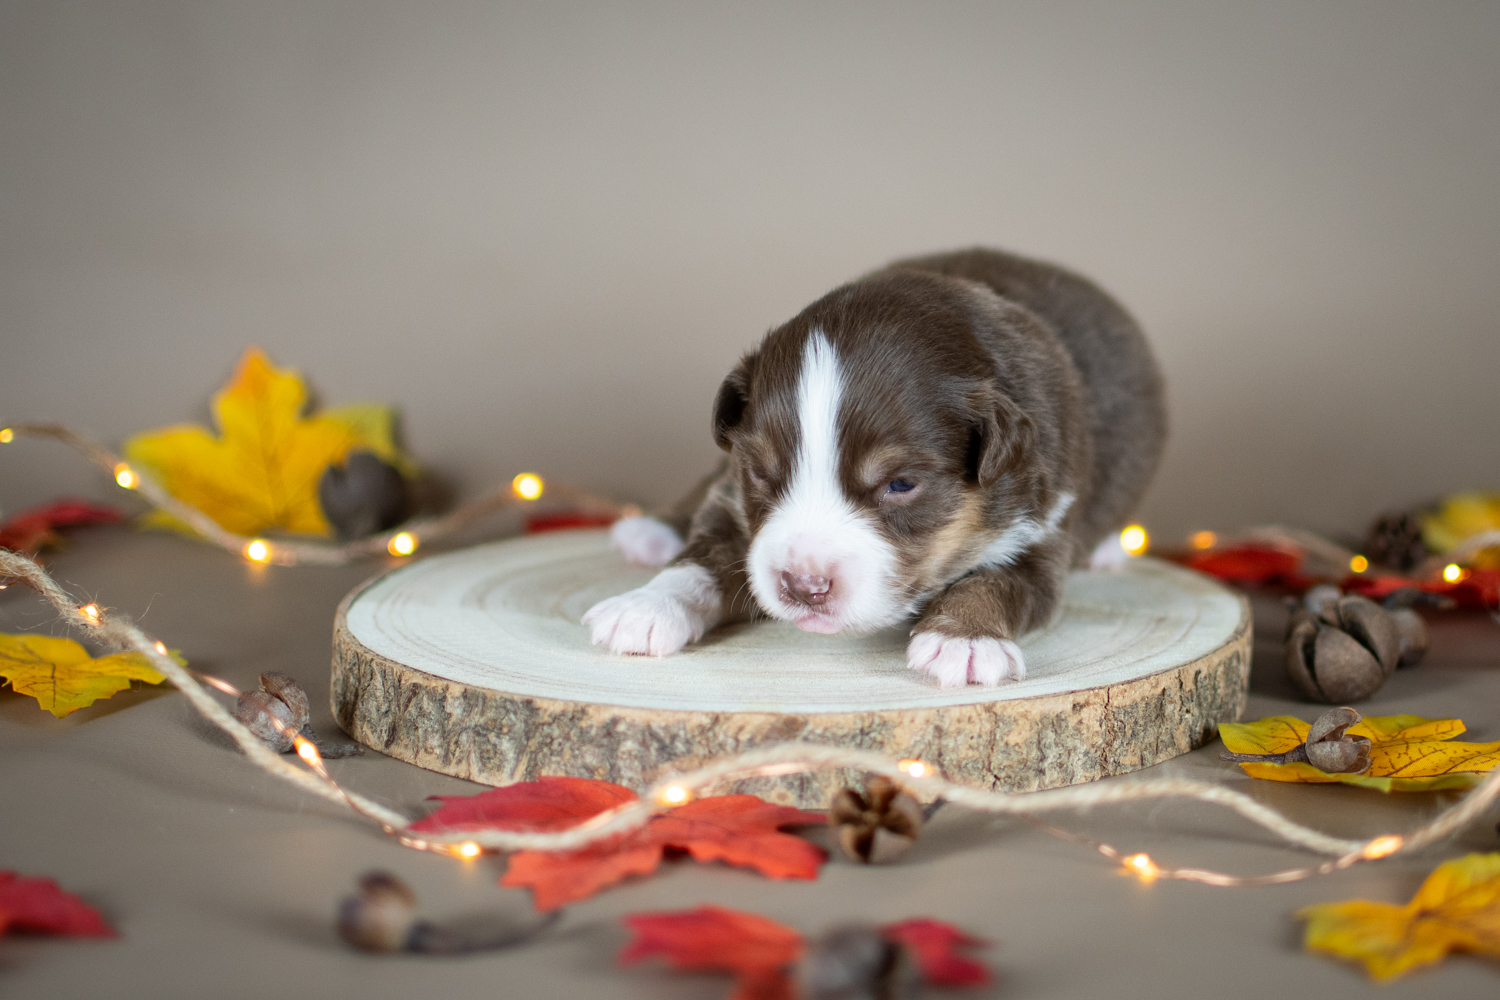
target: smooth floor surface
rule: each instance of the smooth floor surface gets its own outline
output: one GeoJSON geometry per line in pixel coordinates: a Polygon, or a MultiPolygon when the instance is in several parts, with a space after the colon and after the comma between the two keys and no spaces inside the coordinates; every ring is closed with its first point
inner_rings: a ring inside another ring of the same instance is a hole
{"type": "MultiPolygon", "coordinates": [[[[1500,982],[1497,966],[1463,956],[1376,992],[1358,969],[1303,953],[1293,911],[1306,904],[1357,897],[1404,902],[1432,866],[1469,850],[1500,850],[1494,815],[1432,852],[1309,881],[1259,889],[1221,889],[1186,883],[1141,884],[1094,853],[1017,820],[994,821],[950,807],[939,812],[905,863],[867,869],[834,859],[815,882],[780,883],[724,866],[679,862],[572,908],[548,936],[518,951],[467,958],[370,957],[347,950],[333,934],[334,908],[364,870],[388,868],[416,887],[428,918],[523,922],[532,916],[526,892],[496,886],[502,861],[462,862],[403,849],[348,813],[294,790],[256,769],[170,689],[129,691],[57,721],[23,696],[0,691],[0,868],[53,878],[99,907],[122,935],[113,942],[0,937],[0,996],[24,998],[318,997],[723,998],[731,989],[727,976],[674,974],[653,963],[621,969],[613,959],[626,940],[622,914],[716,904],[756,911],[810,932],[846,921],[936,916],[996,942],[987,954],[999,977],[989,991],[929,991],[929,995],[1047,998],[1191,998],[1491,996],[1500,982]]],[[[258,568],[184,539],[106,527],[75,532],[71,548],[47,563],[74,593],[139,618],[147,632],[183,650],[194,666],[248,687],[264,669],[288,671],[309,688],[319,730],[333,730],[326,704],[331,622],[340,597],[381,565],[340,568],[258,568]]],[[[1212,807],[1157,803],[1047,817],[1055,825],[1172,863],[1258,874],[1313,860],[1212,807]]],[[[1500,625],[1477,615],[1438,623],[1427,664],[1399,673],[1362,711],[1465,718],[1473,740],[1500,740],[1500,625]]],[[[1186,775],[1241,789],[1301,821],[1343,836],[1369,836],[1419,825],[1456,798],[1445,793],[1384,796],[1353,788],[1256,783],[1217,759],[1218,744],[1119,781],[1186,775]]],[[[415,814],[426,796],[477,791],[475,786],[373,754],[331,763],[340,781],[415,814]]],[[[1273,600],[1257,600],[1259,640],[1248,718],[1288,712],[1312,719],[1319,708],[1297,702],[1280,672],[1281,610],[1273,600]]],[[[0,630],[58,633],[55,617],[28,589],[0,591],[0,630]]]]}

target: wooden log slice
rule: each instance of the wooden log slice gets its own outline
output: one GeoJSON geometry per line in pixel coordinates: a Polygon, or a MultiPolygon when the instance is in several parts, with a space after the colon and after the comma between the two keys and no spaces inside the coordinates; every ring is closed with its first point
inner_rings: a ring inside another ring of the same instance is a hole
{"type": "MultiPolygon", "coordinates": [[[[1021,791],[1054,787],[1132,771],[1186,752],[1214,737],[1218,722],[1237,719],[1246,704],[1252,625],[1247,602],[1208,578],[1160,561],[1135,559],[1118,573],[1073,573],[1057,624],[1024,638],[1027,679],[993,688],[942,689],[903,666],[908,626],[862,636],[808,634],[782,622],[762,621],[726,627],[677,655],[661,659],[617,656],[591,644],[579,617],[598,600],[644,584],[652,575],[610,551],[603,531],[574,531],[522,538],[451,553],[406,565],[362,585],[341,603],[335,625],[331,694],[335,716],[350,735],[375,749],[426,768],[494,785],[558,774],[605,779],[640,789],[662,774],[770,743],[792,740],[849,746],[928,761],[952,779],[980,787],[1021,791]]],[[[827,772],[743,781],[737,790],[817,809],[855,775],[827,772]]]]}

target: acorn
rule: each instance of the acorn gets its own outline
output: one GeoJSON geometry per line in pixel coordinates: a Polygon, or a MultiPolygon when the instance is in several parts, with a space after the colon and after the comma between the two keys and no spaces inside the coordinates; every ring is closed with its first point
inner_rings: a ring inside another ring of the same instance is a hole
{"type": "Polygon", "coordinates": [[[411,888],[393,874],[373,870],[360,878],[358,894],[341,900],[337,917],[337,931],[344,941],[362,951],[388,954],[401,952],[434,955],[455,955],[508,948],[525,942],[560,919],[562,911],[554,911],[529,926],[482,933],[469,933],[461,930],[441,927],[417,918],[417,897],[411,888]]]}
{"type": "Polygon", "coordinates": [[[411,505],[410,491],[404,478],[397,469],[382,460],[372,452],[358,451],[349,454],[342,465],[332,464],[322,472],[318,485],[318,500],[325,517],[342,539],[359,539],[393,527],[407,519],[411,505]]]}
{"type": "Polygon", "coordinates": [[[1302,608],[1293,612],[1288,624],[1286,643],[1286,664],[1290,679],[1309,700],[1333,703],[1365,699],[1374,693],[1394,671],[1402,653],[1397,624],[1383,607],[1359,595],[1330,595],[1336,588],[1318,587],[1309,592],[1302,608]]]}
{"type": "Polygon", "coordinates": [[[923,809],[915,798],[894,782],[882,775],[870,779],[863,794],[851,788],[843,788],[833,799],[829,813],[829,823],[843,852],[852,860],[864,863],[881,864],[893,862],[906,854],[918,839],[923,821],[923,809]]]}
{"type": "Polygon", "coordinates": [[[1440,608],[1452,608],[1455,603],[1452,598],[1409,587],[1397,590],[1388,595],[1383,603],[1396,625],[1400,643],[1400,667],[1409,667],[1418,665],[1426,655],[1428,644],[1428,630],[1424,619],[1413,607],[1418,603],[1440,608]]]}
{"type": "Polygon", "coordinates": [[[1326,773],[1362,773],[1370,767],[1370,750],[1372,742],[1368,737],[1348,735],[1347,730],[1363,718],[1358,711],[1347,706],[1328,710],[1311,724],[1306,741],[1281,754],[1250,754],[1222,751],[1219,759],[1239,763],[1258,762],[1280,764],[1306,762],[1326,773]]]}
{"type": "Polygon", "coordinates": [[[298,682],[284,673],[273,671],[259,675],[260,690],[242,693],[237,701],[234,717],[277,753],[289,753],[295,749],[295,737],[299,735],[313,743],[324,758],[338,758],[363,754],[364,747],[354,742],[323,740],[316,735],[310,724],[310,703],[305,691],[298,682]]]}
{"type": "Polygon", "coordinates": [[[903,946],[884,937],[879,928],[867,925],[847,925],[835,928],[808,943],[794,970],[795,996],[802,1000],[903,1000],[915,996],[921,977],[918,965],[903,946]]]}

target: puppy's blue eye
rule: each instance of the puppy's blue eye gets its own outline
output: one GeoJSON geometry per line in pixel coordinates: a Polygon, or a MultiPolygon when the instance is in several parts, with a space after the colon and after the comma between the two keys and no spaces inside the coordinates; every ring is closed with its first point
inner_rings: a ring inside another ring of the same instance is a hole
{"type": "Polygon", "coordinates": [[[888,486],[888,492],[893,493],[905,493],[915,488],[915,484],[907,480],[898,478],[890,482],[888,486]]]}

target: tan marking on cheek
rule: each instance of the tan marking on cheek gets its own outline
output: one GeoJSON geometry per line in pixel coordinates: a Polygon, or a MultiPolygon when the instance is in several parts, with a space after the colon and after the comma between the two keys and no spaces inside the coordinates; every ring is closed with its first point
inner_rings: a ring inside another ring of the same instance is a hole
{"type": "Polygon", "coordinates": [[[941,528],[930,537],[926,546],[926,557],[918,568],[919,588],[924,589],[941,585],[959,568],[976,558],[982,543],[982,504],[976,493],[965,491],[959,511],[941,528]]]}

